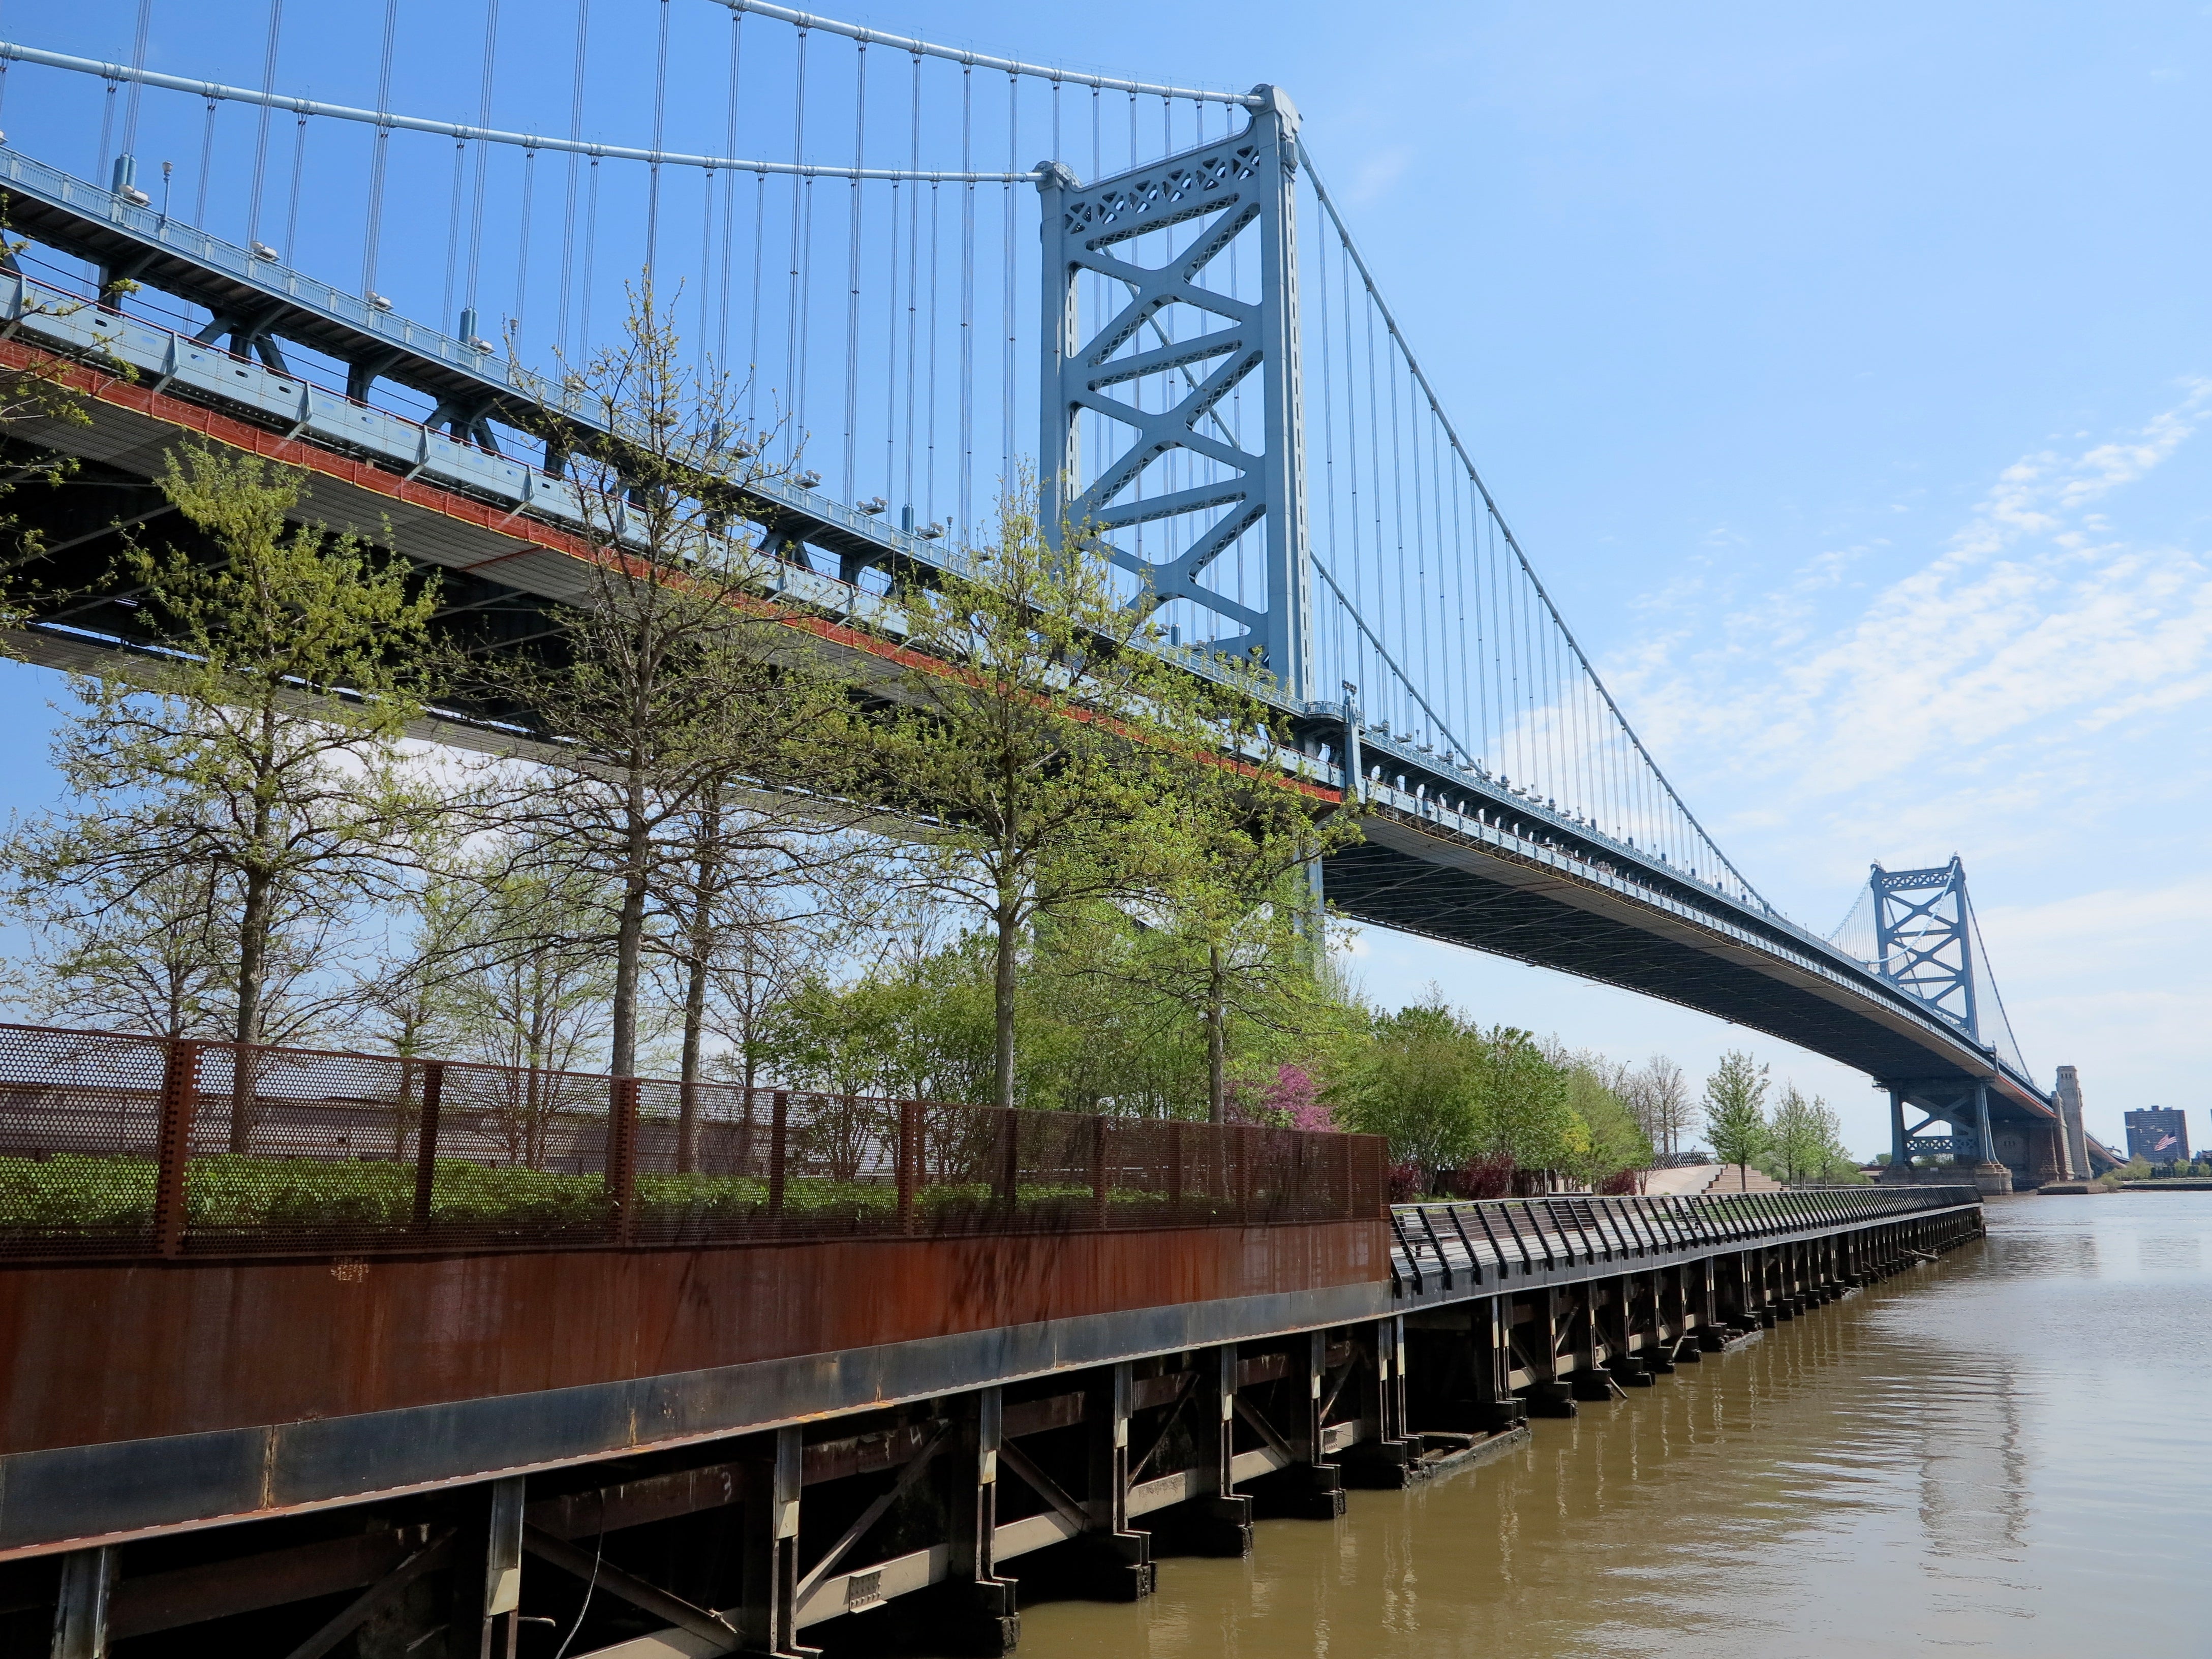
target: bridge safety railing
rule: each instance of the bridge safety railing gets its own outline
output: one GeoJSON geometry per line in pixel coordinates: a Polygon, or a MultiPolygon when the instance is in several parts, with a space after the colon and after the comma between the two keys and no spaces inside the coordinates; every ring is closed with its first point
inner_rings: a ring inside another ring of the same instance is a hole
{"type": "Polygon", "coordinates": [[[1510,1278],[1609,1263],[1632,1273],[1636,1261],[1750,1247],[1788,1237],[1893,1219],[1980,1201],[1976,1188],[1916,1185],[1905,1187],[1637,1197],[1582,1194],[1398,1205],[1391,1212],[1394,1277],[1416,1291],[1497,1283],[1510,1278]]]}
{"type": "Polygon", "coordinates": [[[674,1246],[849,1237],[909,1237],[1381,1219],[1388,1182],[1384,1142],[1375,1137],[966,1105],[655,1079],[0,1025],[0,1260],[674,1246]]]}

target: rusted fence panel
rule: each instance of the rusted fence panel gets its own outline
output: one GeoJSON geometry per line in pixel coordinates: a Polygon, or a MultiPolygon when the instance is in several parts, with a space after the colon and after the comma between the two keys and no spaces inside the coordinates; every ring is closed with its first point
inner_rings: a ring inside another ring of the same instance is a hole
{"type": "Polygon", "coordinates": [[[0,1260],[289,1253],[386,1254],[453,1249],[695,1245],[767,1239],[948,1236],[1380,1218],[1387,1204],[1387,1163],[1381,1139],[1242,1126],[991,1109],[942,1103],[520,1069],[440,1060],[0,1026],[0,1260]]]}

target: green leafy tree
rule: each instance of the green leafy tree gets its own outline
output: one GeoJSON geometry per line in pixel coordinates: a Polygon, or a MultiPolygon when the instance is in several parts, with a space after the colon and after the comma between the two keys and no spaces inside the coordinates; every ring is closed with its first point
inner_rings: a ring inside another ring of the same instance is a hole
{"type": "MultiPolygon", "coordinates": [[[[171,457],[160,484],[180,516],[213,541],[221,558],[209,566],[175,549],[134,550],[130,562],[147,620],[169,649],[73,680],[76,705],[56,738],[56,759],[76,804],[24,827],[15,847],[23,881],[80,899],[100,891],[132,902],[180,871],[204,871],[222,896],[233,1037],[248,1046],[271,1041],[270,989],[292,944],[331,933],[358,907],[391,902],[404,895],[404,872],[437,828],[439,801],[403,755],[402,739],[420,704],[415,667],[435,592],[358,538],[288,520],[301,499],[305,476],[239,453],[193,443],[171,457]]],[[[240,1067],[233,1104],[230,1148],[245,1152],[252,1126],[251,1067],[240,1067]]]]}
{"type": "Polygon", "coordinates": [[[1586,1165],[1591,1149],[1588,1126],[1577,1115],[1570,1095],[1567,1071],[1526,1030],[1499,1025],[1483,1034],[1482,1061],[1484,1126],[1480,1150],[1489,1155],[1510,1158],[1519,1170],[1571,1175],[1586,1165]]]}
{"type": "Polygon", "coordinates": [[[1648,1169],[1652,1162],[1652,1146],[1635,1115],[1600,1068],[1577,1060],[1564,1066],[1566,1102],[1583,1128],[1588,1145],[1571,1172],[1593,1188],[1624,1171],[1648,1169]]]}
{"type": "MultiPolygon", "coordinates": [[[[1204,1033],[1207,1063],[1207,1115],[1214,1122],[1227,1121],[1232,1021],[1290,1036],[1308,1032],[1334,1012],[1313,970],[1326,945],[1325,921],[1308,873],[1320,859],[1358,838],[1357,819],[1342,812],[1317,815],[1315,804],[1285,777],[1243,768],[1188,768],[1176,808],[1178,859],[1163,890],[1165,922],[1145,957],[1150,986],[1195,1013],[1204,1033]]],[[[1257,700],[1243,700],[1232,713],[1227,749],[1241,749],[1275,737],[1257,700]]]]}
{"type": "Polygon", "coordinates": [[[1704,1097],[1707,1128],[1716,1157],[1723,1163],[1739,1166],[1740,1187],[1747,1187],[1747,1166],[1771,1146],[1773,1136],[1763,1106],[1769,1085],[1767,1067],[1741,1051],[1729,1051],[1707,1080],[1704,1097]]]}
{"type": "Polygon", "coordinates": [[[1127,603],[1103,545],[1073,531],[1054,546],[1036,516],[1034,482],[1020,479],[1001,498],[995,543],[970,555],[967,570],[900,589],[912,665],[898,684],[899,709],[878,729],[872,748],[873,786],[896,805],[934,820],[921,856],[929,888],[980,917],[994,946],[994,1102],[1011,1106],[1016,1098],[1016,1031],[1021,953],[1040,922],[1101,902],[1156,900],[1168,888],[1184,851],[1175,802],[1188,789],[1191,769],[1213,763],[1238,723],[1237,693],[1170,665],[1152,651],[1159,629],[1127,603]]]}
{"type": "Polygon", "coordinates": [[[1483,1036],[1445,1003],[1439,993],[1374,1022],[1370,1040],[1346,1059],[1330,1091],[1339,1116],[1352,1130],[1387,1136],[1394,1160],[1415,1165],[1430,1179],[1484,1150],[1496,1130],[1496,1117],[1487,1111],[1486,1089],[1492,1081],[1483,1036]]]}
{"type": "Polygon", "coordinates": [[[1827,1178],[1841,1169],[1851,1168],[1851,1161],[1840,1139],[1840,1119],[1820,1097],[1807,1098],[1793,1083],[1786,1085],[1775,1109],[1771,1127],[1771,1152],[1785,1183],[1827,1178]]]}

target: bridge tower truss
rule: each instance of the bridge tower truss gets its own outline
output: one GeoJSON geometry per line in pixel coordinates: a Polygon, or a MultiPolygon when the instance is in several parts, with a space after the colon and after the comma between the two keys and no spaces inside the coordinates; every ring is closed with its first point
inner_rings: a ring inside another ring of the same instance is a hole
{"type": "Polygon", "coordinates": [[[1218,636],[1214,650],[1257,655],[1292,702],[1312,696],[1312,599],[1303,446],[1296,203],[1298,113],[1280,89],[1261,86],[1249,125],[1229,137],[1086,185],[1058,164],[1040,169],[1043,253],[1041,503],[1048,532],[1083,525],[1105,536],[1113,562],[1138,580],[1131,603],[1149,609],[1184,599],[1243,630],[1218,636]],[[1254,532],[1264,539],[1265,595],[1237,597],[1202,580],[1215,561],[1254,532]],[[1218,262],[1250,230],[1259,241],[1258,298],[1242,299],[1218,262]],[[1261,394],[1258,432],[1239,432],[1224,410],[1237,388],[1255,374],[1261,394]],[[1164,556],[1140,551],[1127,531],[1164,521],[1170,533],[1164,556]],[[1102,279],[1088,290],[1114,296],[1085,313],[1085,276],[1102,279]],[[1140,393],[1164,376],[1172,391],[1153,401],[1140,393]],[[1176,325],[1194,313],[1207,325],[1194,337],[1176,325]],[[1188,240],[1160,234],[1192,224],[1188,240]]]}
{"type": "Polygon", "coordinates": [[[1972,932],[1963,865],[1956,855],[1946,866],[1887,872],[1878,864],[1872,866],[1869,881],[1873,898],[1878,971],[1979,1043],[1979,1021],[1975,985],[1972,932]]]}

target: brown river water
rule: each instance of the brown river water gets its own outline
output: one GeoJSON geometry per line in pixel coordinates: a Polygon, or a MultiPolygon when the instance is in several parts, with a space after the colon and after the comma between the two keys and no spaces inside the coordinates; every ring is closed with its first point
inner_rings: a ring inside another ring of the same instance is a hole
{"type": "Polygon", "coordinates": [[[1764,1340],[1565,1421],[1536,1421],[1532,1444],[1500,1460],[1407,1492],[1353,1492],[1340,1522],[1261,1521],[1250,1559],[1164,1559],[1154,1597],[1131,1607],[1060,1601],[1024,1608],[1024,1659],[1426,1659],[1443,1656],[1873,1656],[1960,1650],[2014,1656],[2212,1656],[2212,1192],[1996,1200],[1988,1239],[1768,1334],[1764,1340]]]}

